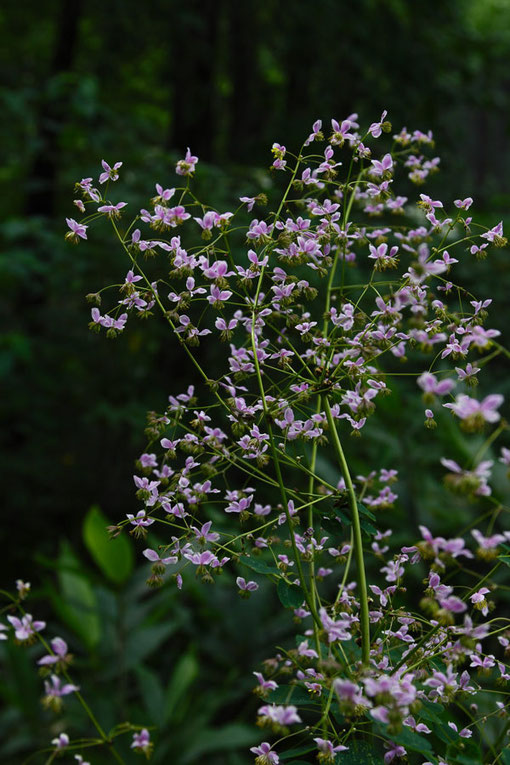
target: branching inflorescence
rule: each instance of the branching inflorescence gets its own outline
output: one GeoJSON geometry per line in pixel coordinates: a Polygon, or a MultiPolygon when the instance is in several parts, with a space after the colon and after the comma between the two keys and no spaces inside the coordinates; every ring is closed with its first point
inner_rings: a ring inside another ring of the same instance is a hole
{"type": "MultiPolygon", "coordinates": [[[[144,556],[153,563],[149,584],[160,586],[168,569],[181,589],[189,571],[209,584],[221,575],[236,583],[240,596],[251,597],[264,577],[273,583],[283,606],[292,609],[298,628],[295,647],[269,657],[254,689],[262,700],[257,721],[269,740],[251,749],[258,765],[309,756],[323,763],[397,761],[406,755],[413,763],[507,762],[500,755],[507,733],[508,621],[489,596],[496,590],[510,532],[494,530],[503,509],[490,492],[492,460],[481,458],[506,427],[499,413],[504,398],[497,393],[476,397],[472,391],[487,363],[505,350],[498,342],[499,331],[485,327],[491,300],[475,297],[455,281],[456,264],[506,244],[501,223],[489,230],[471,221],[471,197],[447,204],[421,193],[417,204],[397,192],[397,182],[410,190],[438,171],[439,158],[423,156],[433,147],[432,134],[402,129],[377,159],[374,150],[392,130],[385,113],[362,134],[355,113],[339,124],[335,119],[324,151],[322,126],[319,120],[296,156],[274,143],[272,172],[289,179],[274,208],[264,216],[265,194],[242,198],[235,212],[218,212],[198,201],[191,188],[198,159],[189,152],[176,166],[186,185],[176,188],[157,187],[152,203],[125,225],[126,204],[108,198],[122,165],[104,163],[97,189],[90,177],[77,184],[82,222],[68,218],[68,240],[87,239],[89,227],[106,217],[129,266],[123,283],[88,296],[94,304],[90,328],[113,337],[126,330],[131,317],[161,314],[202,383],[170,397],[165,411],[148,415],[146,451],[140,456],[134,481],[141,509],[110,530],[115,535],[127,530],[145,542],[144,556]],[[463,468],[447,456],[442,459],[448,487],[470,499],[487,503],[486,525],[453,539],[438,537],[422,525],[420,540],[392,550],[390,530],[377,529],[378,514],[394,505],[397,469],[380,465],[366,476],[353,475],[349,462],[353,436],[370,439],[370,422],[403,362],[408,362],[425,402],[424,427],[434,428],[448,410],[466,433],[489,431],[475,463],[463,468]],[[202,345],[213,344],[225,368],[213,379],[203,363],[202,345]],[[335,466],[335,481],[320,473],[326,459],[335,466]],[[151,530],[168,539],[164,547],[151,546],[151,530]],[[488,718],[495,719],[493,741],[483,730],[488,718]],[[102,308],[107,290],[117,293],[107,310],[102,308]],[[466,571],[475,556],[479,562],[478,572],[466,571]],[[420,594],[410,599],[406,581],[420,594]]],[[[500,461],[509,466],[510,451],[503,446],[500,461]]]]}

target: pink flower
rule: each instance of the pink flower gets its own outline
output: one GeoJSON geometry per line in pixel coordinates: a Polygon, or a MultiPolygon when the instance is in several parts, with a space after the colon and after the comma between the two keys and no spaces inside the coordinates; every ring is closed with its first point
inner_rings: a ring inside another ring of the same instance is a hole
{"type": "Polygon", "coordinates": [[[67,652],[68,651],[68,647],[65,641],[61,637],[53,638],[50,643],[53,653],[43,656],[37,663],[42,666],[54,665],[59,663],[64,664],[68,662],[70,658],[67,652]]]}
{"type": "MultiPolygon", "coordinates": [[[[342,146],[346,140],[352,140],[355,138],[354,134],[349,131],[358,126],[350,119],[344,119],[340,125],[336,119],[332,119],[331,122],[333,132],[330,138],[331,145],[335,145],[342,146]]],[[[354,117],[358,115],[350,115],[354,117]]]]}
{"type": "Polygon", "coordinates": [[[7,620],[11,623],[15,630],[15,636],[18,641],[23,642],[27,641],[32,642],[35,637],[35,633],[41,631],[46,625],[46,623],[42,621],[34,621],[31,614],[24,614],[20,620],[18,617],[8,615],[7,620]]]}
{"type": "Polygon", "coordinates": [[[26,582],[20,579],[16,579],[16,588],[18,592],[19,597],[21,600],[25,599],[28,595],[30,591],[31,587],[31,582],[26,582]]]}
{"type": "Polygon", "coordinates": [[[396,245],[392,247],[388,253],[388,246],[385,242],[376,247],[370,243],[369,248],[371,254],[367,257],[376,261],[375,266],[376,268],[383,269],[390,266],[395,265],[396,261],[395,259],[399,249],[396,245]]]}
{"type": "Polygon", "coordinates": [[[258,713],[259,716],[265,717],[279,725],[286,726],[302,722],[302,721],[297,712],[297,707],[292,705],[286,706],[278,706],[274,705],[266,705],[259,708],[258,713]]]}
{"type": "Polygon", "coordinates": [[[148,548],[143,551],[143,555],[150,561],[153,563],[158,563],[164,566],[173,564],[177,563],[178,559],[177,556],[170,556],[162,558],[156,551],[148,548]]]}
{"type": "Polygon", "coordinates": [[[136,751],[144,754],[148,756],[151,752],[152,748],[152,743],[150,739],[150,735],[148,730],[144,728],[138,733],[133,733],[133,740],[130,747],[136,751]]]}
{"type": "Polygon", "coordinates": [[[66,238],[73,241],[77,241],[78,236],[79,237],[86,240],[87,236],[86,230],[88,227],[87,225],[81,224],[71,218],[66,218],[66,222],[70,230],[66,235],[66,238]]]}
{"type": "Polygon", "coordinates": [[[69,736],[65,733],[61,733],[58,737],[54,738],[51,742],[56,748],[57,750],[61,750],[68,746],[70,741],[69,736]]]}
{"type": "Polygon", "coordinates": [[[63,685],[59,676],[52,674],[50,680],[44,681],[45,691],[45,695],[42,702],[56,711],[59,711],[62,705],[62,699],[63,697],[79,690],[79,687],[70,683],[64,683],[63,685]]]}
{"type": "Polygon", "coordinates": [[[443,203],[438,200],[434,200],[429,196],[425,194],[420,194],[421,202],[417,203],[427,210],[431,211],[436,208],[443,208],[443,203]]]}
{"type": "Polygon", "coordinates": [[[280,761],[278,755],[271,749],[271,745],[267,742],[262,742],[259,746],[250,748],[250,751],[257,755],[256,761],[257,765],[278,765],[279,761],[280,761]]]}
{"type": "Polygon", "coordinates": [[[459,199],[454,200],[454,204],[457,208],[465,210],[468,210],[472,204],[474,200],[470,197],[467,198],[463,200],[459,199]]]}
{"type": "Polygon", "coordinates": [[[262,674],[258,672],[253,672],[257,680],[258,684],[257,688],[267,691],[272,691],[278,688],[278,684],[272,680],[265,680],[262,674]]]}
{"type": "Polygon", "coordinates": [[[461,613],[468,609],[467,608],[466,604],[461,600],[455,596],[450,596],[443,599],[440,599],[439,602],[442,608],[452,613],[461,613]]]}
{"type": "Polygon", "coordinates": [[[186,153],[185,158],[178,161],[177,163],[175,173],[181,176],[192,176],[195,171],[195,166],[198,161],[198,157],[191,154],[189,146],[186,153]]]}
{"type": "Polygon", "coordinates": [[[455,386],[455,381],[450,378],[445,378],[442,380],[438,380],[435,375],[429,372],[425,372],[417,378],[417,383],[424,393],[430,393],[441,396],[449,393],[455,386]]]}
{"type": "Polygon", "coordinates": [[[484,537],[478,529],[474,529],[470,532],[478,544],[481,550],[491,551],[495,551],[498,546],[509,539],[510,539],[510,532],[506,532],[503,534],[494,534],[488,537],[484,537]]]}
{"type": "Polygon", "coordinates": [[[316,743],[320,753],[327,756],[329,761],[333,762],[335,753],[348,750],[348,747],[341,745],[334,746],[331,741],[317,737],[313,739],[316,743]]]}
{"type": "Polygon", "coordinates": [[[126,516],[132,525],[136,527],[145,527],[149,526],[154,523],[154,519],[147,516],[146,511],[142,509],[135,516],[132,514],[128,514],[126,516]]]}
{"type": "Polygon", "coordinates": [[[385,765],[387,765],[392,762],[396,758],[400,758],[404,757],[407,753],[406,749],[403,746],[395,744],[396,743],[390,741],[387,743],[385,743],[385,746],[388,750],[384,756],[384,761],[385,765]]]}
{"type": "Polygon", "coordinates": [[[489,588],[483,587],[476,592],[471,595],[470,599],[474,606],[482,612],[483,616],[487,616],[489,610],[487,602],[484,596],[490,592],[489,588]]]}
{"type": "Polygon", "coordinates": [[[244,196],[239,198],[240,201],[246,204],[248,213],[249,212],[251,212],[254,206],[256,201],[256,197],[250,197],[244,196]]]}
{"type": "Polygon", "coordinates": [[[175,188],[165,189],[158,183],[156,183],[155,186],[157,193],[157,198],[156,198],[158,202],[167,202],[172,198],[175,193],[175,188]]]}
{"type": "Polygon", "coordinates": [[[112,168],[106,161],[102,160],[103,173],[99,177],[99,183],[102,184],[109,180],[116,181],[119,177],[118,169],[122,166],[123,162],[116,162],[112,168]]]}
{"type": "Polygon", "coordinates": [[[501,220],[496,226],[483,234],[479,235],[483,238],[490,242],[497,242],[497,240],[503,238],[503,224],[501,220]]]}
{"type": "Polygon", "coordinates": [[[274,142],[271,150],[275,158],[273,162],[272,167],[277,170],[284,170],[286,166],[286,160],[283,159],[286,153],[286,147],[276,142],[274,142]]]}
{"type": "Polygon", "coordinates": [[[236,583],[240,591],[251,592],[256,591],[260,586],[254,581],[250,581],[246,582],[244,578],[239,576],[236,580],[236,583]]]}
{"type": "Polygon", "coordinates": [[[319,613],[322,624],[328,636],[328,641],[329,643],[337,641],[345,641],[350,640],[352,636],[349,630],[352,622],[348,619],[333,620],[327,613],[326,608],[321,608],[319,613]]]}
{"type": "Polygon", "coordinates": [[[126,275],[125,280],[125,284],[133,284],[139,281],[143,278],[141,275],[135,275],[133,271],[134,270],[129,270],[126,275]]]}
{"type": "Polygon", "coordinates": [[[379,122],[372,123],[368,129],[368,132],[375,138],[380,137],[387,114],[387,110],[384,110],[382,114],[379,122]]]}
{"type": "Polygon", "coordinates": [[[505,447],[501,447],[501,455],[499,459],[499,463],[500,462],[507,466],[510,466],[510,449],[509,449],[505,447]]]}
{"type": "Polygon", "coordinates": [[[457,726],[453,721],[449,721],[448,724],[449,727],[456,732],[458,732],[458,735],[463,738],[469,738],[472,736],[472,732],[470,729],[466,728],[462,729],[459,731],[457,726]]]}
{"type": "Polygon", "coordinates": [[[460,419],[469,423],[476,424],[487,422],[494,423],[500,420],[500,414],[496,411],[503,403],[504,397],[499,394],[492,394],[485,397],[481,402],[464,394],[459,394],[454,403],[447,403],[442,405],[452,410],[460,419]]]}
{"type": "Polygon", "coordinates": [[[128,204],[125,202],[120,202],[116,204],[109,204],[98,207],[97,211],[107,214],[109,218],[114,218],[120,217],[120,210],[128,204]]]}
{"type": "Polygon", "coordinates": [[[199,529],[193,525],[191,528],[194,532],[199,543],[205,545],[207,541],[214,542],[218,541],[220,537],[219,533],[210,531],[212,525],[212,521],[208,521],[199,529]]]}
{"type": "Polygon", "coordinates": [[[322,129],[322,120],[319,119],[314,122],[312,127],[312,131],[305,142],[303,146],[307,146],[316,139],[322,138],[321,127],[322,129]]]}
{"type": "Polygon", "coordinates": [[[386,174],[391,172],[393,168],[393,160],[391,154],[387,153],[382,159],[381,161],[375,160],[370,161],[372,165],[371,174],[378,176],[383,176],[386,174]]]}

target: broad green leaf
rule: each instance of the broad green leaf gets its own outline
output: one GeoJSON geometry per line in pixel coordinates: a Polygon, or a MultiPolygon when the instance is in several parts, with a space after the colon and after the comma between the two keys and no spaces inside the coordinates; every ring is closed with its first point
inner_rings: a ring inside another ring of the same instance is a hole
{"type": "MultiPolygon", "coordinates": [[[[453,758],[452,761],[456,765],[479,765],[483,761],[480,752],[478,755],[472,756],[462,753],[457,754],[450,754],[449,756],[453,758]]],[[[501,757],[499,762],[503,763],[505,762],[501,757]]]]}
{"type": "Polygon", "coordinates": [[[340,518],[342,522],[340,523],[334,518],[322,518],[320,522],[322,527],[328,534],[332,535],[331,541],[333,542],[344,537],[346,529],[350,527],[351,523],[348,517],[344,514],[337,510],[336,513],[336,517],[340,518]]]}
{"type": "Polygon", "coordinates": [[[164,705],[163,721],[168,722],[172,718],[182,699],[198,675],[199,669],[199,665],[193,650],[182,656],[176,665],[167,690],[164,705]]]}
{"type": "Polygon", "coordinates": [[[420,717],[433,723],[437,724],[437,720],[443,720],[444,718],[445,708],[441,703],[437,702],[432,702],[427,699],[423,699],[421,703],[422,705],[420,709],[420,717]]]}
{"type": "Polygon", "coordinates": [[[260,731],[258,731],[252,726],[232,723],[219,728],[212,729],[206,728],[202,729],[194,738],[188,749],[181,759],[182,765],[198,762],[198,758],[205,753],[228,751],[245,748],[258,743],[260,740],[260,731]]]}
{"type": "Polygon", "coordinates": [[[71,629],[75,631],[90,649],[99,643],[101,635],[101,628],[95,593],[84,572],[82,572],[81,565],[68,542],[64,541],[61,545],[60,552],[57,562],[61,597],[53,597],[54,606],[59,615],[71,629]]]}
{"type": "Polygon", "coordinates": [[[435,724],[433,724],[433,731],[436,736],[445,743],[448,744],[452,741],[452,730],[446,724],[441,724],[436,720],[435,724]]]}
{"type": "Polygon", "coordinates": [[[240,563],[259,573],[264,574],[276,574],[280,575],[281,572],[279,570],[275,565],[267,564],[266,562],[255,557],[241,556],[239,560],[240,563]]]}
{"type": "MultiPolygon", "coordinates": [[[[297,757],[303,754],[306,754],[313,751],[317,751],[315,744],[312,745],[308,744],[303,746],[290,749],[286,751],[279,755],[281,761],[285,761],[293,757],[297,757]]],[[[287,765],[292,765],[292,762],[291,763],[287,763],[287,765]]],[[[296,762],[295,759],[293,762],[296,762]]]]}
{"type": "MultiPolygon", "coordinates": [[[[447,748],[446,755],[448,762],[451,762],[455,765],[479,765],[484,759],[479,746],[473,739],[468,740],[464,739],[462,741],[462,746],[459,746],[460,741],[451,742],[447,748]]],[[[504,759],[501,758],[500,762],[504,763],[504,759]]]]}
{"type": "Polygon", "coordinates": [[[97,506],[91,506],[84,520],[82,533],[84,542],[90,554],[105,576],[116,584],[121,584],[129,578],[132,572],[134,563],[134,556],[131,542],[127,536],[122,535],[114,539],[109,539],[107,530],[108,520],[97,506]]]}
{"type": "Polygon", "coordinates": [[[280,601],[285,608],[298,608],[302,605],[304,598],[301,588],[295,585],[290,585],[283,579],[279,579],[277,585],[277,591],[280,601]]]}
{"type": "Polygon", "coordinates": [[[125,668],[130,669],[134,667],[158,648],[177,628],[177,622],[172,622],[146,627],[142,627],[132,631],[128,636],[126,642],[126,651],[125,668]]]}
{"type": "Polygon", "coordinates": [[[324,477],[324,479],[334,486],[337,484],[340,477],[339,470],[335,463],[331,460],[326,458],[324,455],[319,453],[316,457],[316,470],[317,474],[324,477]]]}
{"type": "Polygon", "coordinates": [[[164,693],[162,685],[158,676],[154,671],[142,666],[137,666],[135,670],[141,695],[147,712],[151,720],[159,726],[163,723],[164,693]]]}
{"type": "Polygon", "coordinates": [[[376,520],[376,517],[374,513],[370,510],[363,504],[359,502],[357,502],[357,506],[360,514],[361,514],[366,516],[372,520],[376,520]]]}
{"type": "MultiPolygon", "coordinates": [[[[270,703],[281,704],[292,704],[297,706],[301,706],[305,705],[309,706],[315,703],[320,703],[320,701],[314,701],[313,697],[302,687],[295,685],[282,685],[269,693],[268,700],[270,703]]],[[[300,755],[303,751],[295,752],[295,753],[300,755]]]]}
{"type": "Polygon", "coordinates": [[[426,736],[417,733],[408,728],[403,728],[401,732],[396,735],[392,734],[390,739],[403,746],[408,750],[416,751],[427,756],[432,753],[432,745],[426,736]]]}
{"type": "MultiPolygon", "coordinates": [[[[449,744],[446,750],[446,755],[447,761],[453,765],[480,765],[483,761],[483,756],[479,748],[471,742],[467,742],[463,739],[462,744],[462,750],[457,742],[449,744]]],[[[497,763],[504,763],[504,759],[500,758],[497,763]]]]}
{"type": "Polygon", "coordinates": [[[427,700],[422,700],[422,705],[419,712],[418,718],[418,722],[424,721],[429,724],[429,727],[433,729],[434,734],[441,740],[446,743],[452,742],[452,731],[447,725],[447,720],[444,707],[438,702],[433,703],[427,700]]]}
{"type": "Polygon", "coordinates": [[[370,536],[375,534],[377,533],[377,529],[368,521],[361,517],[360,520],[360,525],[363,531],[370,536]]]}
{"type": "Polygon", "coordinates": [[[362,740],[355,740],[349,739],[346,743],[349,749],[338,754],[337,758],[337,762],[343,765],[380,765],[382,761],[382,755],[374,743],[369,742],[362,740]]]}

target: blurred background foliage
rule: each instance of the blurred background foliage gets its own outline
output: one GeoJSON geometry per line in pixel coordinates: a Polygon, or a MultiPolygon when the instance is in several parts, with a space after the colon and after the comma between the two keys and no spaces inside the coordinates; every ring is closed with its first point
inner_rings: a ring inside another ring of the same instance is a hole
{"type": "MultiPolygon", "coordinates": [[[[47,0],[42,4],[29,0],[0,7],[1,145],[4,158],[0,170],[0,319],[1,439],[4,500],[1,571],[5,587],[18,576],[33,581],[37,609],[70,644],[88,696],[107,726],[127,717],[141,724],[148,718],[162,726],[157,762],[193,765],[206,754],[210,763],[246,763],[245,746],[258,737],[250,723],[256,702],[249,701],[250,673],[289,626],[275,608],[273,592],[239,603],[224,584],[205,590],[191,579],[177,598],[173,586],[148,596],[131,539],[122,553],[123,576],[115,579],[97,536],[99,512],[110,522],[137,508],[131,481],[134,460],[142,452],[146,409],[162,410],[168,397],[196,381],[193,370],[176,362],[178,348],[160,321],[140,322],[113,343],[87,332],[90,308],[83,297],[107,283],[119,283],[127,270],[123,257],[95,228],[86,247],[73,248],[63,242],[64,217],[72,214],[73,182],[99,173],[99,160],[123,161],[123,196],[136,209],[152,195],[154,182],[172,186],[175,162],[189,145],[201,159],[197,195],[222,210],[231,209],[240,195],[256,193],[272,183],[259,169],[269,166],[272,141],[298,147],[315,119],[343,118],[355,110],[367,125],[386,108],[395,128],[433,129],[443,169],[434,186],[440,198],[475,196],[475,214],[490,224],[509,219],[510,5],[509,0],[431,0],[421,3],[399,0],[320,0],[287,4],[272,0],[152,0],[142,3],[131,0],[47,0]]],[[[423,404],[402,383],[384,403],[379,420],[353,457],[356,471],[366,473],[372,466],[401,468],[399,509],[385,520],[387,526],[397,524],[402,538],[416,537],[418,523],[432,523],[437,533],[454,533],[469,521],[461,504],[441,491],[439,455],[465,461],[478,445],[461,437],[446,416],[440,440],[423,430],[423,404]]],[[[2,647],[8,666],[0,687],[6,705],[0,723],[17,735],[1,735],[1,762],[17,764],[36,743],[45,744],[59,726],[39,707],[40,683],[32,671],[32,653],[2,647]]],[[[506,333],[509,277],[508,252],[498,251],[485,262],[466,264],[464,276],[477,295],[496,299],[491,324],[506,333]]],[[[509,393],[504,365],[493,365],[493,389],[509,393]]],[[[81,711],[71,703],[66,714],[66,726],[78,728],[81,711]]],[[[215,349],[203,345],[204,362],[214,377],[215,349]]],[[[496,474],[496,489],[503,491],[503,472],[496,474]]]]}

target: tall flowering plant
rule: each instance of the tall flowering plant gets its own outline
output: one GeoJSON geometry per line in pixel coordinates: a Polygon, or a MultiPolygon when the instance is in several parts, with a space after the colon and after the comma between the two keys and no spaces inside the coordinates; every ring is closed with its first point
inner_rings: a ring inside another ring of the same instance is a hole
{"type": "MultiPolygon", "coordinates": [[[[189,572],[208,584],[224,576],[243,598],[254,597],[265,578],[297,623],[295,645],[271,653],[261,671],[254,671],[262,742],[251,749],[256,764],[390,762],[442,763],[507,762],[502,747],[507,741],[509,621],[496,607],[508,556],[509,533],[501,524],[503,506],[492,495],[489,450],[506,429],[500,413],[504,398],[497,392],[476,396],[477,381],[492,358],[507,351],[498,343],[499,331],[486,326],[491,300],[471,293],[456,281],[456,265],[506,244],[501,223],[488,230],[471,219],[472,198],[441,201],[421,192],[416,202],[408,197],[439,169],[431,133],[401,129],[378,151],[393,131],[385,113],[364,131],[353,114],[326,132],[318,120],[297,155],[274,143],[272,171],[287,181],[274,205],[262,194],[241,197],[235,210],[216,211],[199,200],[192,189],[198,160],[189,150],[175,168],[183,183],[170,189],[157,183],[151,202],[127,223],[125,202],[115,198],[122,163],[104,164],[97,186],[91,177],[78,182],[80,222],[67,218],[69,241],[86,240],[91,227],[105,218],[128,263],[124,281],[93,293],[90,328],[114,338],[136,318],[161,316],[202,383],[171,394],[164,411],[148,414],[147,447],[137,462],[134,484],[141,508],[109,530],[113,536],[127,532],[140,540],[143,554],[153,565],[148,584],[161,586],[169,573],[177,588],[185,588],[189,572]],[[472,463],[462,466],[446,455],[442,459],[447,487],[470,500],[483,504],[483,514],[455,538],[446,539],[421,525],[421,537],[398,547],[392,544],[392,529],[380,525],[397,500],[398,465],[374,465],[367,475],[353,475],[350,454],[354,438],[370,440],[371,423],[405,363],[424,401],[423,428],[432,429],[445,420],[447,409],[463,431],[488,435],[472,463]],[[210,346],[224,369],[213,377],[203,363],[202,345],[210,346]],[[334,478],[322,468],[333,461],[334,478]]],[[[502,446],[500,461],[510,466],[510,450],[502,446]]]]}

